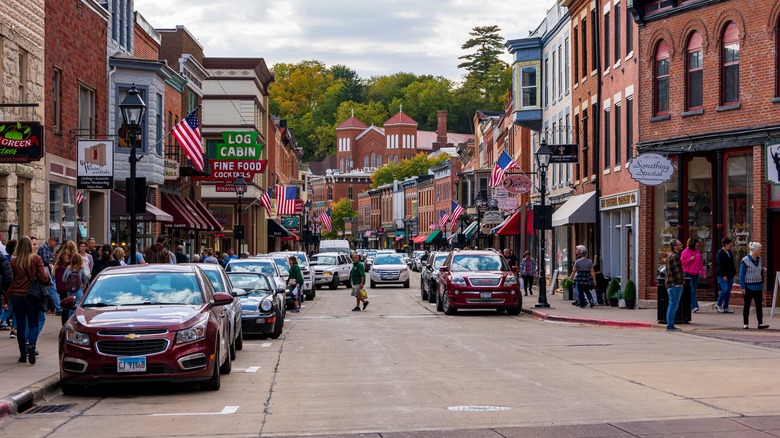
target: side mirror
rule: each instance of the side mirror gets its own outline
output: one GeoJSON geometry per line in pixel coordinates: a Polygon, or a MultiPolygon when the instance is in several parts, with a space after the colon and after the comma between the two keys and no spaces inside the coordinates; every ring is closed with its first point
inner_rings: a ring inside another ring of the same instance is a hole
{"type": "Polygon", "coordinates": [[[233,288],[232,292],[232,296],[236,297],[238,296],[242,296],[247,294],[247,291],[243,289],[239,288],[233,288]]]}
{"type": "Polygon", "coordinates": [[[234,300],[233,296],[227,293],[222,292],[214,293],[214,299],[213,306],[222,306],[231,304],[234,300]]]}
{"type": "Polygon", "coordinates": [[[76,297],[74,296],[70,296],[63,299],[60,304],[63,309],[72,310],[74,310],[76,306],[76,297]]]}
{"type": "Polygon", "coordinates": [[[439,271],[442,272],[448,272],[450,271],[449,267],[445,266],[443,266],[439,268],[439,271]]]}
{"type": "Polygon", "coordinates": [[[511,268],[512,272],[518,273],[517,272],[519,271],[519,267],[517,266],[512,266],[511,268]]]}

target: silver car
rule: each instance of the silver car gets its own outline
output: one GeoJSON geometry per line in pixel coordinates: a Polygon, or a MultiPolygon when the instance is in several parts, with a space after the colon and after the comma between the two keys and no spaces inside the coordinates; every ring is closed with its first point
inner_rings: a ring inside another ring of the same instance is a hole
{"type": "Polygon", "coordinates": [[[309,259],[305,252],[297,251],[285,251],[281,252],[275,252],[270,255],[283,255],[286,257],[295,256],[301,269],[304,280],[303,291],[306,299],[311,300],[315,297],[316,293],[314,286],[314,272],[310,265],[309,259]]]}
{"type": "Polygon", "coordinates": [[[377,284],[403,284],[403,287],[408,288],[410,284],[408,267],[403,259],[405,255],[399,254],[391,253],[389,254],[377,254],[370,275],[370,284],[371,288],[375,288],[377,284]]]}
{"type": "Polygon", "coordinates": [[[226,272],[252,272],[263,273],[272,277],[275,283],[277,292],[285,294],[287,306],[290,310],[293,306],[293,300],[286,285],[287,281],[286,279],[289,273],[283,273],[277,264],[272,258],[262,257],[251,257],[246,259],[234,259],[229,262],[225,268],[226,272]]]}
{"type": "MultiPolygon", "coordinates": [[[[238,288],[234,288],[226,275],[225,271],[219,264],[205,263],[195,264],[204,271],[211,282],[216,292],[225,292],[236,298],[247,294],[245,290],[238,288]]],[[[235,360],[236,356],[236,350],[242,350],[243,346],[243,333],[241,328],[242,312],[242,307],[240,302],[237,298],[232,304],[224,307],[228,314],[230,322],[230,335],[231,343],[230,348],[231,360],[235,360]]]]}

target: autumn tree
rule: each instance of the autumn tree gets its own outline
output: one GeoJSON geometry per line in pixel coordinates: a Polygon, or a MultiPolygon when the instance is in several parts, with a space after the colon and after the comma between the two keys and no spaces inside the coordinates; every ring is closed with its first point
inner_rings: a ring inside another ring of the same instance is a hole
{"type": "Polygon", "coordinates": [[[344,218],[357,218],[357,213],[352,204],[352,200],[347,198],[343,198],[331,205],[331,216],[332,232],[327,232],[323,227],[322,239],[332,239],[339,238],[338,231],[344,231],[345,229],[344,218]]]}
{"type": "Polygon", "coordinates": [[[399,163],[392,162],[379,167],[373,172],[371,188],[375,188],[390,183],[396,180],[400,181],[414,176],[427,175],[429,169],[452,158],[446,153],[437,155],[432,158],[423,153],[419,153],[408,159],[399,161],[399,163]]]}

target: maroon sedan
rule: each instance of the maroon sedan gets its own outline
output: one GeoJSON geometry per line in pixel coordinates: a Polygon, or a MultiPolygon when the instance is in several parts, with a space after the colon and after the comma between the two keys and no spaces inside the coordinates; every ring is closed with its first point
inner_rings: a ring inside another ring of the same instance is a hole
{"type": "Polygon", "coordinates": [[[491,309],[506,310],[509,315],[517,315],[521,312],[522,304],[522,296],[518,279],[502,255],[492,251],[473,251],[451,252],[439,270],[437,300],[437,309],[448,315],[454,315],[458,309],[491,309]]]}
{"type": "Polygon", "coordinates": [[[62,392],[66,394],[76,393],[81,386],[105,383],[149,382],[200,382],[201,389],[216,390],[220,389],[220,374],[228,374],[231,370],[229,322],[225,306],[233,302],[231,294],[216,292],[205,273],[195,265],[148,264],[107,268],[92,281],[79,304],[73,296],[63,300],[62,307],[74,311],[59,334],[59,360],[62,392]]]}

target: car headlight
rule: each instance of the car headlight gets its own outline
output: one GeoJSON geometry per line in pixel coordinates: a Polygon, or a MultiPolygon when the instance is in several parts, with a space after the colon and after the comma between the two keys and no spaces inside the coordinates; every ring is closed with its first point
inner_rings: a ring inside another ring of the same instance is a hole
{"type": "Polygon", "coordinates": [[[90,346],[90,340],[88,334],[77,331],[72,325],[68,324],[66,330],[66,341],[69,343],[80,346],[86,347],[90,346]]]}
{"type": "Polygon", "coordinates": [[[187,329],[183,330],[177,332],[176,339],[176,344],[181,344],[195,341],[203,338],[206,336],[207,320],[204,320],[187,329]]]}
{"type": "Polygon", "coordinates": [[[451,283],[456,285],[460,285],[465,286],[466,284],[465,278],[461,277],[452,277],[451,279],[451,283]]]}
{"type": "Polygon", "coordinates": [[[401,273],[408,273],[408,268],[403,268],[402,270],[401,268],[401,273]]]}
{"type": "Polygon", "coordinates": [[[268,312],[272,309],[273,305],[272,301],[269,299],[263,299],[260,303],[259,307],[262,311],[267,312],[268,312]]]}
{"type": "Polygon", "coordinates": [[[334,275],[330,272],[326,271],[322,273],[324,274],[322,275],[326,276],[330,276],[334,275]]]}
{"type": "Polygon", "coordinates": [[[505,277],[504,281],[504,285],[507,286],[513,286],[517,284],[518,282],[517,278],[512,275],[509,275],[505,277]]]}

